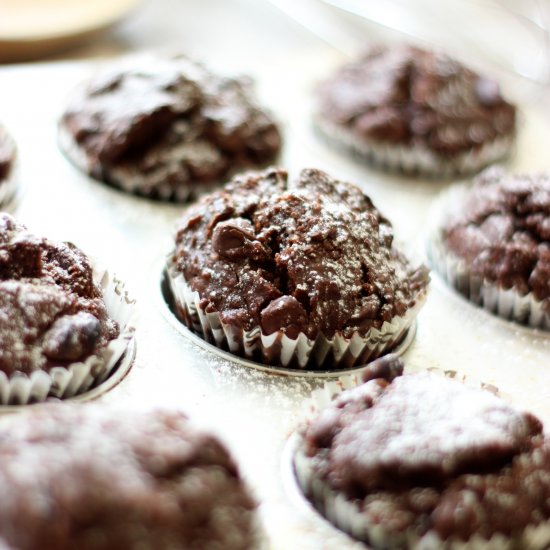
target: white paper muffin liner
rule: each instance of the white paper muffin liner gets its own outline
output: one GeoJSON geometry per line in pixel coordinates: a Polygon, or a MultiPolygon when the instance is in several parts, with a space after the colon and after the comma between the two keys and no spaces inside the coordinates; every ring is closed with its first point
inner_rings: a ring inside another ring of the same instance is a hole
{"type": "Polygon", "coordinates": [[[535,328],[550,330],[550,311],[545,310],[543,303],[534,296],[532,292],[522,295],[514,288],[504,289],[478,275],[471,273],[466,261],[460,258],[445,247],[443,240],[442,229],[452,213],[464,203],[464,197],[468,189],[466,186],[460,185],[449,189],[435,202],[427,242],[427,252],[431,265],[443,278],[449,285],[457,290],[470,301],[479,306],[502,318],[535,328]]]}
{"type": "Polygon", "coordinates": [[[68,366],[55,366],[47,372],[38,370],[28,374],[17,372],[8,377],[4,372],[0,372],[0,405],[23,405],[45,401],[51,397],[65,399],[82,394],[106,380],[123,356],[134,336],[136,316],[134,302],[128,296],[124,289],[124,285],[105,269],[94,269],[94,280],[101,290],[108,315],[119,324],[120,333],[118,337],[110,341],[97,355],[93,355],[81,362],[75,362],[68,366]]]}
{"type": "Polygon", "coordinates": [[[12,168],[7,178],[0,181],[0,211],[12,211],[15,205],[17,196],[19,189],[18,167],[16,163],[12,168]]]}
{"type": "Polygon", "coordinates": [[[511,154],[515,144],[515,135],[504,136],[467,151],[446,157],[436,153],[425,146],[417,145],[410,146],[398,144],[386,144],[378,141],[360,138],[353,132],[328,121],[320,115],[316,115],[315,120],[316,128],[323,138],[327,139],[331,144],[348,151],[360,159],[376,167],[387,171],[433,178],[439,177],[445,179],[475,173],[487,166],[505,158],[511,154]]]}
{"type": "Polygon", "coordinates": [[[17,150],[8,174],[6,178],[0,180],[0,211],[9,211],[13,208],[19,187],[19,164],[17,154],[17,150]]]}
{"type": "Polygon", "coordinates": [[[131,194],[163,201],[182,203],[187,202],[201,194],[208,192],[219,186],[220,183],[191,183],[187,185],[179,183],[175,187],[166,182],[156,184],[149,189],[145,188],[143,176],[137,171],[133,172],[129,169],[115,168],[103,172],[101,166],[97,166],[91,163],[85,152],[78,144],[70,133],[60,124],[58,128],[58,140],[60,148],[69,160],[80,170],[91,177],[102,182],[131,194]]]}
{"type": "MultiPolygon", "coordinates": [[[[453,537],[442,540],[435,532],[428,532],[422,537],[412,528],[402,532],[394,532],[386,530],[379,524],[369,521],[359,508],[360,501],[352,501],[331,488],[320,478],[316,477],[312,459],[308,458],[303,451],[303,439],[298,431],[288,440],[291,446],[290,451],[293,458],[291,468],[298,488],[318,512],[335,527],[375,548],[398,548],[420,550],[525,550],[547,550],[550,546],[550,521],[536,525],[527,526],[521,534],[511,537],[498,533],[487,539],[479,535],[470,538],[467,542],[453,537]]],[[[305,423],[311,421],[341,393],[351,386],[332,381],[312,393],[312,397],[305,403],[304,412],[305,423]]],[[[431,372],[457,379],[468,385],[490,391],[495,394],[501,396],[498,388],[452,371],[444,371],[432,367],[431,372]]]]}
{"type": "Polygon", "coordinates": [[[372,328],[363,337],[356,333],[350,338],[337,333],[331,340],[320,334],[314,341],[301,332],[295,340],[288,337],[282,330],[269,335],[264,334],[258,326],[247,332],[222,321],[218,312],[206,312],[200,305],[201,300],[198,292],[192,290],[181,273],[177,271],[170,256],[168,260],[168,280],[178,316],[186,326],[209,342],[238,356],[249,358],[258,358],[262,363],[300,369],[348,369],[365,364],[390,351],[402,340],[423,305],[427,295],[426,289],[418,293],[414,305],[406,311],[404,315],[395,317],[389,322],[384,322],[380,329],[372,328]]]}

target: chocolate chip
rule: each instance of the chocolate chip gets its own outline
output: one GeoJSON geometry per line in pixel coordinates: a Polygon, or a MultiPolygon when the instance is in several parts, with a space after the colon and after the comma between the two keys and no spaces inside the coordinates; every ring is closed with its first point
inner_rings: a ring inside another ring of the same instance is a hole
{"type": "Polygon", "coordinates": [[[213,231],[212,240],[212,248],[216,253],[225,258],[232,260],[242,259],[248,257],[254,260],[261,260],[267,258],[267,251],[259,241],[255,240],[254,229],[250,221],[242,218],[237,218],[218,223],[213,231]]]}
{"type": "Polygon", "coordinates": [[[307,314],[302,305],[297,299],[292,296],[281,296],[268,304],[261,312],[261,324],[263,332],[268,335],[283,329],[289,338],[296,338],[300,332],[303,332],[308,322],[307,314]]]}
{"type": "Polygon", "coordinates": [[[66,361],[75,361],[92,352],[100,337],[101,327],[99,320],[91,314],[85,312],[81,312],[74,315],[63,316],[55,321],[50,329],[45,335],[43,347],[44,354],[49,358],[53,360],[66,361]]]}

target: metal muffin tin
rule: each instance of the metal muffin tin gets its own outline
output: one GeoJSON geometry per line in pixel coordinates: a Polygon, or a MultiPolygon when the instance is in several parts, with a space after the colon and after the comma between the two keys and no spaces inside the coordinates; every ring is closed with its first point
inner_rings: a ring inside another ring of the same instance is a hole
{"type": "MultiPolygon", "coordinates": [[[[273,550],[364,549],[362,545],[336,530],[316,514],[306,512],[287,494],[280,469],[286,439],[296,428],[308,397],[327,380],[320,375],[274,376],[271,368],[263,369],[219,352],[187,331],[167,308],[160,289],[162,267],[157,258],[170,248],[175,225],[183,207],[131,196],[88,178],[66,161],[56,144],[56,122],[70,89],[93,71],[98,61],[2,67],[0,71],[0,117],[17,142],[24,195],[14,214],[33,231],[51,238],[72,241],[119,276],[137,302],[141,317],[136,333],[137,348],[134,367],[121,365],[108,383],[82,397],[119,407],[173,407],[187,412],[196,422],[218,434],[230,448],[261,505],[259,510],[273,550]],[[36,101],[36,90],[40,90],[40,101],[36,101]]],[[[237,33],[231,24],[225,24],[224,13],[231,17],[232,4],[214,1],[194,6],[212,20],[224,21],[214,42],[208,33],[192,33],[187,52],[228,74],[249,73],[256,77],[261,98],[279,117],[286,143],[281,162],[294,176],[303,166],[325,169],[333,176],[359,184],[395,226],[397,237],[409,251],[421,249],[426,222],[433,200],[447,184],[379,173],[330,148],[314,136],[311,124],[311,95],[315,82],[344,60],[342,54],[275,14],[261,30],[262,40],[258,42],[258,28],[250,24],[237,33]],[[284,24],[289,41],[279,39],[284,24]],[[216,19],[209,13],[215,4],[216,19]],[[223,40],[229,47],[218,47],[223,40]]],[[[419,315],[414,340],[403,344],[404,359],[410,372],[435,367],[462,373],[497,387],[517,405],[531,410],[550,425],[550,334],[529,330],[499,319],[465,301],[434,275],[427,301],[419,315]]],[[[510,165],[513,170],[550,169],[546,146],[550,133],[550,122],[513,83],[504,83],[522,99],[524,115],[517,152],[510,165]]],[[[194,19],[181,24],[194,26],[194,19]]]]}

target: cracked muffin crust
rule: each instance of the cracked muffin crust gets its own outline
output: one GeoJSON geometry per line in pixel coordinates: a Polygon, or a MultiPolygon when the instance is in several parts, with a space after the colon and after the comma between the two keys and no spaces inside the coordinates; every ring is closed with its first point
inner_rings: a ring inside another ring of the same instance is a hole
{"type": "Polygon", "coordinates": [[[61,146],[71,160],[95,178],[134,193],[164,200],[184,200],[209,184],[220,183],[229,175],[240,169],[260,167],[274,160],[279,152],[281,144],[280,134],[270,114],[259,105],[253,96],[251,82],[244,78],[226,78],[215,75],[202,66],[182,56],[144,61],[139,64],[93,77],[74,95],[60,121],[61,146]]]}
{"type": "Polygon", "coordinates": [[[378,548],[545,548],[550,541],[550,441],[544,433],[541,422],[531,414],[518,411],[487,391],[473,388],[432,373],[401,375],[392,380],[375,379],[339,395],[304,431],[296,462],[296,471],[302,487],[320,510],[324,510],[338,526],[378,548]],[[347,517],[343,524],[337,518],[347,517]]]}
{"type": "Polygon", "coordinates": [[[390,223],[374,206],[369,198],[357,187],[334,179],[320,170],[306,169],[293,181],[284,170],[272,168],[262,172],[255,172],[237,176],[220,191],[209,194],[187,209],[177,231],[175,251],[171,260],[176,275],[181,275],[191,290],[199,294],[199,307],[207,314],[217,312],[222,323],[245,332],[260,328],[264,336],[281,333],[292,340],[304,335],[311,341],[322,335],[325,339],[362,337],[372,330],[380,330],[422,302],[429,279],[426,267],[413,267],[393,245],[393,231],[390,223]]]}
{"type": "Polygon", "coordinates": [[[516,108],[505,100],[501,94],[499,84],[490,78],[478,74],[447,55],[410,46],[375,46],[358,59],[344,66],[319,86],[317,124],[323,134],[370,160],[387,168],[430,175],[452,175],[476,171],[508,154],[513,145],[516,129],[516,108]]]}
{"type": "Polygon", "coordinates": [[[0,421],[0,478],[4,492],[0,508],[0,536],[12,548],[19,550],[50,549],[110,550],[124,548],[130,550],[212,550],[222,548],[229,550],[257,550],[257,528],[254,514],[256,505],[240,478],[236,465],[225,448],[216,438],[193,427],[184,414],[170,411],[119,411],[95,405],[39,405],[22,414],[0,421]]]}
{"type": "Polygon", "coordinates": [[[119,328],[116,322],[109,317],[99,287],[93,282],[91,263],[80,250],[70,243],[57,243],[34,235],[7,214],[0,214],[0,370],[8,376],[18,373],[30,374],[36,370],[49,371],[56,366],[67,366],[97,353],[119,334],[119,328]]]}

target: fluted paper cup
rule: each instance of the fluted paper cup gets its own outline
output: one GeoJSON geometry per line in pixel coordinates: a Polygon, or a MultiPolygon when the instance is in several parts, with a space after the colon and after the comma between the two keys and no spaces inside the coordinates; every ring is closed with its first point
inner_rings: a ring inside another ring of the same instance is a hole
{"type": "Polygon", "coordinates": [[[424,145],[414,145],[392,144],[369,139],[362,139],[353,132],[328,121],[318,114],[315,119],[315,126],[320,136],[331,144],[380,169],[392,172],[436,178],[448,179],[456,176],[472,174],[493,163],[506,158],[513,150],[515,142],[514,135],[499,138],[467,151],[447,157],[439,155],[424,145]]]}
{"type": "Polygon", "coordinates": [[[247,331],[223,322],[218,312],[207,312],[201,307],[199,294],[191,289],[182,274],[177,270],[169,257],[167,269],[169,285],[173,296],[178,317],[186,326],[207,341],[238,356],[257,360],[265,364],[300,369],[322,370],[329,369],[348,369],[365,364],[390,351],[399,344],[414,321],[426,298],[427,290],[419,292],[414,305],[406,311],[403,316],[396,316],[389,322],[384,322],[380,329],[372,328],[364,335],[357,333],[350,337],[346,337],[338,333],[330,340],[321,334],[314,339],[308,338],[304,333],[300,333],[297,338],[290,338],[281,330],[269,335],[264,334],[259,326],[247,331]]]}

